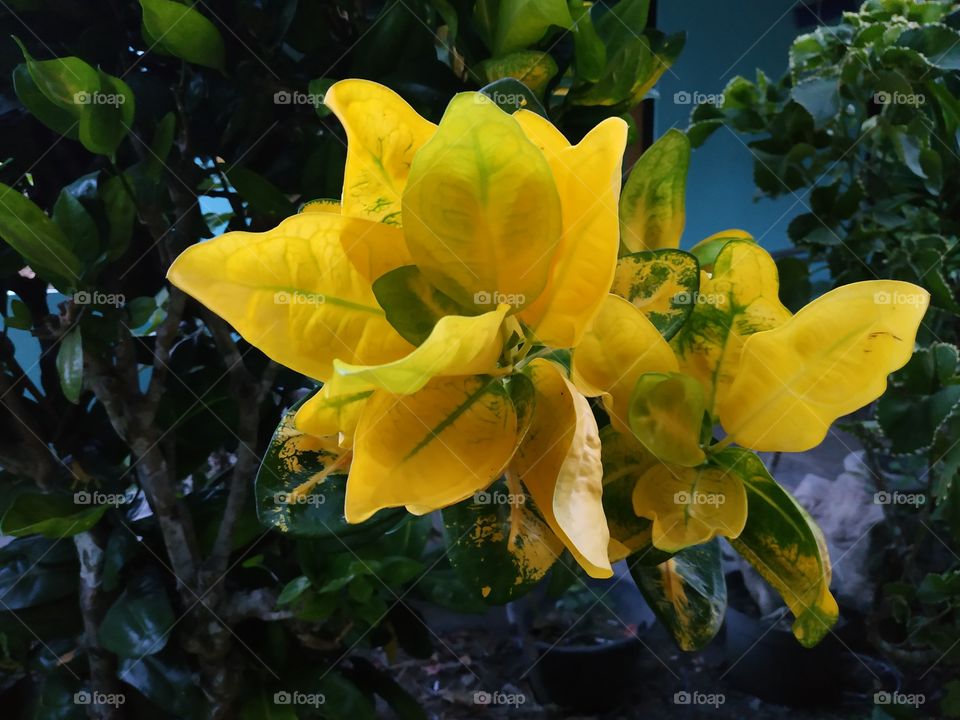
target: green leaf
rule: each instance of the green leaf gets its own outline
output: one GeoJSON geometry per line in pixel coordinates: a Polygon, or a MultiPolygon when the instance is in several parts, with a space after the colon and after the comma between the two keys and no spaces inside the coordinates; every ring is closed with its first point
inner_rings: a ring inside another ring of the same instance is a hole
{"type": "Polygon", "coordinates": [[[241,167],[234,167],[226,171],[227,178],[241,197],[249,203],[250,207],[254,212],[271,216],[278,219],[286,218],[296,212],[295,207],[281,190],[263,176],[247,168],[241,167]]]}
{"type": "Polygon", "coordinates": [[[125,178],[120,176],[111,176],[101,186],[100,195],[106,211],[108,225],[107,250],[109,260],[116,260],[124,254],[131,240],[136,216],[136,207],[131,196],[131,192],[125,185],[125,178]]]}
{"type": "Polygon", "coordinates": [[[84,261],[93,262],[99,253],[99,234],[94,220],[81,202],[73,195],[63,189],[60,194],[53,208],[52,219],[69,239],[74,250],[84,261]]]}
{"type": "Polygon", "coordinates": [[[0,550],[0,594],[5,610],[18,610],[39,605],[67,596],[76,596],[78,577],[76,552],[70,543],[62,543],[38,536],[15,539],[0,550]]]}
{"type": "Polygon", "coordinates": [[[561,543],[534,509],[532,499],[519,484],[512,488],[502,479],[471,498],[442,510],[449,560],[467,586],[491,604],[504,604],[529,592],[546,574],[563,549],[561,543]]]}
{"type": "Polygon", "coordinates": [[[831,568],[825,541],[821,531],[802,507],[772,478],[758,456],[744,449],[729,448],[713,456],[713,460],[743,481],[748,497],[748,514],[746,526],[738,538],[730,540],[731,544],[781,596],[795,617],[793,633],[803,646],[812,647],[819,643],[837,621],[839,612],[836,601],[830,592],[831,568]]]}
{"type": "Polygon", "coordinates": [[[144,582],[136,586],[125,589],[105,614],[98,633],[99,642],[104,649],[126,658],[137,658],[158,653],[165,647],[176,619],[165,591],[160,583],[144,582]]]}
{"type": "Polygon", "coordinates": [[[335,472],[328,468],[344,450],[337,447],[335,440],[318,438],[302,434],[294,427],[294,415],[305,399],[286,412],[271,441],[255,480],[255,497],[258,518],[262,524],[291,534],[321,538],[377,537],[400,522],[407,513],[402,509],[381,511],[366,523],[348,524],[343,515],[346,484],[346,471],[335,472]],[[293,492],[299,487],[315,481],[319,477],[323,479],[315,485],[305,485],[309,490],[300,494],[293,492]]]}
{"type": "Polygon", "coordinates": [[[170,0],[139,0],[143,13],[144,38],[147,42],[150,50],[155,45],[163,51],[189,62],[223,71],[225,53],[223,39],[215,25],[191,5],[186,5],[170,0]]]}
{"type": "Polygon", "coordinates": [[[960,70],[960,34],[955,30],[944,25],[932,24],[922,27],[908,29],[901,34],[897,41],[897,45],[915,50],[922,55],[925,62],[931,66],[943,70],[960,70]]]}
{"type": "Polygon", "coordinates": [[[31,76],[27,64],[23,63],[16,66],[13,72],[13,79],[14,89],[20,101],[39,121],[58,134],[74,140],[79,140],[79,118],[73,113],[63,108],[49,100],[40,89],[31,76]]]}
{"type": "Polygon", "coordinates": [[[313,98],[319,100],[313,104],[314,108],[318,116],[322,118],[329,116],[333,111],[323,103],[323,98],[328,90],[337,80],[332,78],[321,77],[311,80],[308,84],[308,94],[313,98]]]}
{"type": "Polygon", "coordinates": [[[444,316],[462,314],[463,311],[456,302],[434,287],[414,264],[397,268],[386,273],[373,282],[373,290],[379,305],[383,308],[387,319],[399,334],[414,345],[420,345],[429,335],[437,322],[444,316]]]}
{"type": "Polygon", "coordinates": [[[715,539],[710,542],[681,550],[664,563],[651,567],[632,560],[629,564],[631,575],[660,622],[666,627],[682,650],[691,651],[703,649],[715,636],[721,627],[726,613],[727,593],[722,563],[722,555],[719,540],[715,539]]]}
{"type": "Polygon", "coordinates": [[[574,46],[574,63],[576,80],[587,82],[596,82],[600,80],[606,67],[607,54],[606,47],[597,32],[592,20],[591,10],[592,4],[585,3],[581,0],[569,0],[569,8],[573,22],[574,46]]]}
{"type": "Polygon", "coordinates": [[[309,578],[305,576],[299,576],[286,584],[282,590],[277,600],[277,605],[283,605],[291,603],[301,596],[311,585],[309,578]]]}
{"type": "Polygon", "coordinates": [[[792,99],[806,109],[813,119],[816,125],[821,125],[833,119],[839,113],[840,100],[838,78],[825,77],[815,77],[800,82],[792,88],[791,95],[792,99]]]}
{"type": "Polygon", "coordinates": [[[677,130],[670,130],[649,147],[633,167],[622,191],[620,209],[621,242],[631,252],[678,247],[685,223],[685,201],[686,179],[690,156],[690,142],[685,134],[677,130]]]}
{"type": "Polygon", "coordinates": [[[78,324],[65,335],[61,341],[56,358],[56,365],[60,381],[61,388],[67,400],[77,405],[82,391],[84,363],[81,330],[78,324]]]}
{"type": "Polygon", "coordinates": [[[506,55],[486,60],[478,64],[474,69],[481,77],[485,83],[490,83],[507,78],[513,78],[527,86],[538,98],[543,98],[550,81],[558,74],[558,67],[556,61],[547,53],[536,51],[523,50],[506,55]]]}
{"type": "Polygon", "coordinates": [[[611,292],[629,301],[647,317],[665,339],[669,340],[680,330],[692,311],[695,304],[692,300],[699,290],[700,274],[697,258],[688,253],[673,248],[627,254],[618,260],[611,292]]]}
{"type": "Polygon", "coordinates": [[[565,0],[500,0],[493,40],[493,55],[497,57],[526,48],[538,42],[552,26],[568,29],[572,27],[573,22],[565,0]]]}
{"type": "Polygon", "coordinates": [[[663,462],[689,467],[694,467],[703,463],[705,456],[699,445],[699,438],[704,418],[705,402],[702,386],[694,377],[680,373],[644,373],[638,378],[629,406],[628,419],[631,430],[644,446],[663,462]]]}
{"type": "Polygon", "coordinates": [[[0,520],[0,530],[3,534],[18,537],[37,535],[52,539],[68,537],[87,531],[95,525],[110,506],[102,505],[77,504],[74,496],[58,494],[24,493],[16,498],[0,520]]]}
{"type": "Polygon", "coordinates": [[[547,118],[547,112],[534,92],[523,83],[513,78],[506,78],[490,83],[478,91],[487,96],[499,107],[510,115],[520,109],[526,109],[547,118]]]}
{"type": "Polygon", "coordinates": [[[33,320],[32,315],[27,305],[17,298],[15,298],[10,301],[9,314],[5,319],[5,327],[23,330],[29,330],[33,325],[33,320]]]}
{"type": "Polygon", "coordinates": [[[187,718],[194,717],[203,712],[205,707],[204,699],[188,666],[165,653],[137,657],[123,657],[118,666],[118,677],[122,682],[130,685],[170,715],[187,718]]]}
{"type": "Polygon", "coordinates": [[[73,250],[70,242],[59,226],[50,219],[40,208],[18,191],[0,183],[0,236],[41,276],[52,281],[58,288],[65,291],[76,287],[83,273],[83,265],[73,250]]]}

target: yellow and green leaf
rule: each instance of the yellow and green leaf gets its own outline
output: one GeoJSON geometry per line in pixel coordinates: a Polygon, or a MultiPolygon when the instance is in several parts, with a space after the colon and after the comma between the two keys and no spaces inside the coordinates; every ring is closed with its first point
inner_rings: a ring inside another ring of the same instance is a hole
{"type": "Polygon", "coordinates": [[[644,447],[663,462],[690,467],[698,466],[705,461],[705,455],[699,444],[699,440],[704,417],[705,405],[702,388],[698,381],[691,377],[680,373],[645,373],[638,378],[629,408],[628,419],[631,431],[644,447]]]}
{"type": "Polygon", "coordinates": [[[546,151],[560,197],[563,231],[546,288],[534,302],[520,313],[520,318],[533,328],[538,340],[548,346],[558,348],[576,347],[607,294],[614,274],[619,243],[618,235],[617,202],[620,191],[621,161],[627,137],[627,126],[620,118],[609,118],[598,125],[576,145],[546,151]]]}
{"type": "Polygon", "coordinates": [[[542,99],[548,85],[558,72],[557,63],[549,53],[531,50],[521,50],[513,53],[484,60],[474,68],[486,84],[506,78],[513,78],[524,83],[535,94],[542,99]]]}
{"type": "Polygon", "coordinates": [[[347,154],[342,202],[343,214],[396,225],[401,225],[401,198],[414,156],[435,132],[436,126],[423,118],[395,92],[379,84],[365,80],[350,79],[335,83],[325,94],[324,102],[337,116],[345,128],[347,139],[347,154]]]}
{"type": "Polygon", "coordinates": [[[312,378],[327,380],[332,373],[334,357],[349,363],[373,364],[393,361],[409,353],[413,347],[389,325],[366,279],[355,270],[345,254],[341,242],[345,219],[330,213],[304,213],[289,218],[272,230],[262,233],[234,232],[191,246],[179,256],[168,271],[170,281],[230,323],[239,334],[277,362],[312,378]]]}
{"type": "Polygon", "coordinates": [[[704,648],[717,634],[725,618],[727,599],[726,583],[723,570],[721,549],[718,540],[686,548],[661,564],[653,567],[633,561],[629,562],[631,575],[657,617],[669,631],[680,648],[685,651],[695,651],[704,648]]]}
{"type": "Polygon", "coordinates": [[[352,446],[357,425],[365,402],[373,393],[372,389],[338,393],[335,386],[336,376],[324,386],[301,406],[295,417],[295,426],[301,432],[319,437],[330,436],[337,436],[341,447],[347,448],[352,446]]]}
{"type": "Polygon", "coordinates": [[[752,336],[744,343],[735,379],[718,406],[721,423],[734,441],[757,451],[803,452],[819,444],[837,418],[850,413],[877,399],[886,390],[887,376],[905,365],[913,353],[917,330],[929,303],[929,292],[915,285],[899,281],[866,281],[839,287],[805,306],[792,318],[775,329],[752,336]]]}
{"type": "Polygon", "coordinates": [[[356,430],[353,461],[347,485],[345,514],[348,522],[362,522],[384,507],[412,506],[422,513],[452,505],[487,487],[503,472],[517,446],[517,415],[507,391],[500,379],[483,376],[436,378],[413,395],[395,395],[379,389],[366,401],[356,430]]]}
{"type": "Polygon", "coordinates": [[[413,261],[435,286],[463,306],[486,311],[505,301],[517,311],[535,300],[545,287],[561,233],[560,200],[550,167],[541,151],[527,139],[518,122],[481,93],[461,93],[451,101],[433,138],[417,152],[403,196],[404,232],[413,261]]]}
{"type": "Polygon", "coordinates": [[[612,425],[620,432],[629,432],[628,415],[629,404],[638,378],[645,372],[674,372],[678,370],[677,359],[669,345],[643,313],[626,300],[615,295],[608,295],[573,354],[571,375],[576,387],[588,397],[600,396],[611,418],[612,425]]]}
{"type": "Polygon", "coordinates": [[[654,547],[671,552],[676,552],[690,546],[706,542],[717,536],[736,538],[742,531],[747,519],[747,501],[743,483],[736,475],[717,467],[705,466],[694,468],[671,465],[661,463],[647,470],[636,484],[632,500],[634,512],[653,521],[652,536],[654,547]]]}
{"type": "Polygon", "coordinates": [[[672,249],[632,253],[618,259],[611,292],[629,301],[642,311],[667,341],[676,334],[692,312],[694,305],[690,300],[696,297],[700,282],[700,273],[696,258],[689,253],[672,249]]]}
{"type": "Polygon", "coordinates": [[[704,389],[707,410],[715,415],[737,371],[742,345],[748,335],[780,326],[790,317],[790,313],[781,303],[778,296],[779,285],[776,265],[768,253],[754,242],[743,240],[731,240],[724,245],[716,259],[712,276],[702,274],[699,293],[691,299],[695,307],[686,323],[671,342],[679,357],[681,371],[699,380],[704,389]]]}
{"type": "Polygon", "coordinates": [[[378,278],[373,284],[373,291],[388,320],[398,333],[414,345],[419,345],[425,341],[441,318],[450,315],[461,315],[464,311],[455,302],[432,285],[423,273],[416,266],[406,265],[397,268],[378,278]]]}
{"type": "Polygon", "coordinates": [[[602,467],[599,431],[588,402],[563,375],[556,365],[544,359],[536,359],[525,370],[536,388],[531,424],[515,455],[510,467],[529,492],[550,527],[591,577],[606,578],[612,575],[608,552],[610,538],[601,500],[602,488],[602,467]]]}
{"type": "Polygon", "coordinates": [[[714,234],[696,244],[689,252],[694,255],[699,263],[701,269],[709,273],[713,273],[713,267],[717,257],[724,246],[731,240],[744,240],[755,242],[754,237],[745,231],[737,229],[728,229],[714,234]]]}
{"type": "Polygon", "coordinates": [[[747,522],[741,534],[730,543],[781,596],[795,617],[793,632],[798,641],[806,647],[816,646],[837,621],[839,612],[837,604],[829,589],[832,571],[825,540],[819,528],[793,497],[777,484],[756,455],[740,448],[729,448],[715,455],[715,461],[740,478],[745,486],[749,511],[747,522]]]}
{"type": "Polygon", "coordinates": [[[682,131],[671,129],[647,149],[632,169],[624,186],[619,210],[622,245],[630,252],[678,247],[685,223],[685,193],[690,154],[690,142],[682,131]]]}

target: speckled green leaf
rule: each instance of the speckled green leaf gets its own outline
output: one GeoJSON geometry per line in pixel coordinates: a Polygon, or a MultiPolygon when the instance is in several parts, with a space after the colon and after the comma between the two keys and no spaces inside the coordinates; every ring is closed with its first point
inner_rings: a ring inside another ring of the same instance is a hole
{"type": "Polygon", "coordinates": [[[746,525],[739,537],[730,541],[734,549],[749,562],[781,596],[794,615],[793,633],[803,646],[811,647],[819,643],[837,621],[839,612],[837,604],[829,589],[832,571],[825,540],[821,531],[794,498],[775,482],[759,458],[751,452],[740,448],[729,448],[713,456],[716,463],[738,476],[744,483],[748,501],[748,516],[746,525]]]}
{"type": "Polygon", "coordinates": [[[715,539],[707,543],[683,549],[666,561],[654,567],[646,566],[634,561],[629,562],[631,575],[655,614],[668,630],[682,650],[691,651],[702,649],[711,641],[721,627],[726,612],[727,596],[719,541],[715,539]]]}
{"type": "Polygon", "coordinates": [[[688,318],[694,306],[689,298],[695,297],[699,287],[699,268],[695,256],[672,248],[653,251],[642,251],[621,257],[618,261],[611,292],[626,299],[639,308],[666,339],[673,337],[688,318]]]}

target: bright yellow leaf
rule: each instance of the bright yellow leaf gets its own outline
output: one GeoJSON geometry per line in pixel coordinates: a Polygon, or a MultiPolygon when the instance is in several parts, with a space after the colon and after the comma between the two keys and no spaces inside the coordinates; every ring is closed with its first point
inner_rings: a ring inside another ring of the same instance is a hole
{"type": "Polygon", "coordinates": [[[374,392],[370,389],[349,393],[336,394],[334,385],[328,382],[312,397],[305,402],[296,413],[294,423],[298,431],[317,437],[339,435],[341,447],[352,447],[356,427],[362,410],[366,401],[374,392]]]}
{"type": "Polygon", "coordinates": [[[345,128],[347,139],[347,153],[342,200],[343,214],[396,225],[401,223],[401,199],[414,155],[435,132],[436,126],[422,117],[392,90],[371,81],[353,79],[336,82],[325,94],[324,102],[337,116],[345,128]]]}
{"type": "Polygon", "coordinates": [[[646,471],[636,484],[633,495],[634,513],[653,520],[652,537],[654,546],[662,550],[675,552],[689,546],[703,543],[719,535],[730,538],[738,538],[747,521],[747,499],[743,483],[737,476],[726,470],[704,466],[696,468],[659,464],[646,471]]]}
{"type": "Polygon", "coordinates": [[[564,149],[569,148],[570,144],[558,128],[540,114],[522,108],[513,114],[527,138],[541,150],[549,161],[558,153],[564,149]]]}
{"type": "Polygon", "coordinates": [[[417,153],[403,197],[404,230],[408,247],[415,263],[436,287],[464,306],[491,309],[504,302],[513,306],[515,311],[534,301],[546,284],[561,231],[560,201],[550,168],[542,152],[526,138],[517,121],[479,93],[461,93],[452,100],[434,137],[417,153]]]}
{"type": "Polygon", "coordinates": [[[532,328],[540,342],[551,347],[576,347],[610,288],[616,267],[619,241],[618,199],[620,191],[621,164],[627,136],[627,124],[618,118],[609,118],[597,126],[578,144],[547,155],[560,196],[563,222],[563,232],[545,291],[519,315],[532,328]]]}
{"type": "Polygon", "coordinates": [[[778,296],[779,282],[775,263],[768,253],[756,243],[744,240],[732,240],[724,245],[716,259],[712,275],[702,274],[699,293],[692,300],[696,305],[687,321],[671,342],[677,353],[681,371],[699,380],[704,389],[707,410],[714,414],[734,377],[744,339],[753,333],[778,327],[790,317],[790,313],[781,303],[778,296]]]}
{"type": "Polygon", "coordinates": [[[369,283],[356,271],[344,253],[340,237],[345,223],[364,222],[329,213],[304,213],[289,218],[272,230],[262,233],[234,232],[191,246],[178,257],[167,273],[170,281],[226,320],[248,341],[277,362],[313,378],[327,380],[333,370],[333,359],[366,364],[389,362],[407,354],[413,347],[390,326],[376,301],[369,283]]]}
{"type": "Polygon", "coordinates": [[[403,396],[377,390],[367,401],[361,414],[354,442],[354,457],[348,478],[345,503],[345,517],[351,523],[363,522],[383,507],[411,506],[422,512],[441,508],[463,500],[487,486],[501,474],[514,452],[517,442],[517,416],[501,380],[480,376],[435,379],[415,394],[403,396]]]}
{"type": "Polygon", "coordinates": [[[780,327],[746,339],[734,382],[719,406],[721,423],[734,440],[742,445],[758,451],[802,452],[820,444],[833,421],[872,402],[886,390],[887,375],[904,366],[913,353],[916,332],[929,303],[929,292],[915,285],[898,281],[868,281],[842,286],[813,301],[780,327]]]}
{"type": "Polygon", "coordinates": [[[535,389],[534,409],[531,424],[518,449],[511,467],[533,498],[548,524],[591,577],[605,578],[613,575],[607,552],[610,539],[602,504],[602,478],[601,447],[597,425],[588,402],[551,362],[539,358],[530,363],[528,370],[535,389]]]}
{"type": "Polygon", "coordinates": [[[678,370],[677,360],[671,348],[644,314],[624,298],[613,295],[607,295],[579,345],[573,352],[572,377],[578,389],[587,396],[601,396],[615,430],[630,433],[627,417],[630,400],[638,378],[645,372],[674,372],[678,370]]]}
{"type": "Polygon", "coordinates": [[[300,213],[326,213],[341,214],[341,206],[339,201],[330,199],[316,199],[304,203],[299,210],[300,213]]]}
{"type": "Polygon", "coordinates": [[[382,223],[375,223],[362,219],[345,216],[341,240],[344,251],[356,270],[371,283],[386,273],[399,267],[409,265],[412,261],[401,229],[382,223]]]}

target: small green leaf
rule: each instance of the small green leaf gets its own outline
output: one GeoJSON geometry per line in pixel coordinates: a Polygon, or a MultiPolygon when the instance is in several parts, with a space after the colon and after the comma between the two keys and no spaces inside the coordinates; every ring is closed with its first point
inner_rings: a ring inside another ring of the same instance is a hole
{"type": "Polygon", "coordinates": [[[462,310],[456,302],[434,287],[416,266],[410,265],[397,268],[386,273],[373,282],[373,290],[379,304],[384,310],[387,319],[399,334],[414,345],[420,345],[429,335],[437,322],[444,316],[462,314],[462,310]]]}
{"type": "Polygon", "coordinates": [[[310,588],[311,584],[309,579],[305,576],[299,576],[285,585],[277,600],[277,605],[283,605],[288,604],[294,601],[310,588]]]}
{"type": "Polygon", "coordinates": [[[100,626],[98,637],[103,648],[122,657],[137,658],[158,653],[166,646],[170,632],[176,620],[166,593],[160,583],[145,582],[124,590],[106,613],[100,626]]]}
{"type": "Polygon", "coordinates": [[[87,262],[94,261],[99,253],[99,234],[94,220],[84,206],[75,196],[64,190],[60,194],[54,206],[52,218],[70,240],[74,251],[87,262]]]}
{"type": "Polygon", "coordinates": [[[234,167],[226,171],[227,178],[241,197],[249,204],[251,209],[255,212],[277,218],[284,218],[295,213],[295,208],[283,192],[263,176],[247,168],[241,167],[234,167]]]}
{"type": "Polygon", "coordinates": [[[581,0],[569,0],[569,8],[573,22],[574,46],[574,63],[576,79],[580,81],[595,82],[600,80],[606,67],[607,52],[606,47],[597,32],[592,20],[591,11],[592,3],[586,3],[581,0]]]}
{"type": "Polygon", "coordinates": [[[547,112],[534,92],[522,82],[512,77],[508,77],[491,83],[481,88],[480,92],[488,97],[499,107],[510,115],[520,109],[530,110],[546,118],[547,112]]]}
{"type": "Polygon", "coordinates": [[[693,651],[702,649],[715,637],[724,620],[727,602],[727,592],[719,540],[715,539],[707,543],[683,549],[662,564],[651,567],[632,560],[629,564],[631,575],[657,617],[666,627],[682,650],[693,651]]]}
{"type": "Polygon", "coordinates": [[[527,86],[539,98],[543,98],[547,87],[552,79],[558,74],[558,67],[556,61],[547,53],[537,51],[523,50],[483,61],[476,66],[475,70],[482,78],[485,83],[490,83],[507,78],[513,78],[527,86]]]}
{"type": "Polygon", "coordinates": [[[920,53],[926,63],[940,70],[960,70],[960,32],[944,25],[930,24],[923,27],[908,29],[901,34],[896,42],[898,46],[912,49],[920,53]]]}
{"type": "Polygon", "coordinates": [[[318,116],[322,118],[329,116],[332,112],[330,108],[324,104],[323,99],[329,88],[338,80],[331,78],[322,77],[311,80],[308,85],[308,94],[317,101],[312,104],[318,116]]]}
{"type": "Polygon", "coordinates": [[[101,198],[105,208],[108,225],[107,251],[109,260],[116,260],[124,254],[131,240],[136,216],[136,207],[131,196],[131,192],[125,185],[125,178],[118,176],[111,176],[103,183],[100,192],[101,198]]]}
{"type": "Polygon", "coordinates": [[[17,298],[13,298],[10,303],[9,314],[5,319],[5,327],[23,330],[29,330],[33,324],[33,320],[32,315],[27,305],[17,298]]]}
{"type": "Polygon", "coordinates": [[[18,537],[38,535],[53,539],[68,537],[87,531],[95,525],[110,506],[106,505],[77,504],[73,496],[58,494],[24,493],[16,498],[0,520],[0,530],[3,534],[18,537]]]}
{"type": "Polygon", "coordinates": [[[79,119],[75,114],[50,101],[44,94],[31,76],[26,63],[21,63],[13,70],[13,79],[14,89],[21,102],[38,120],[56,133],[74,140],[79,140],[79,119]]]}
{"type": "Polygon", "coordinates": [[[572,28],[573,21],[565,0],[500,0],[493,40],[493,56],[498,57],[534,45],[545,35],[549,28],[554,26],[566,29],[572,28]]]}
{"type": "Polygon", "coordinates": [[[144,38],[147,42],[150,50],[155,45],[165,52],[192,63],[216,69],[223,70],[225,53],[223,39],[215,25],[191,5],[187,5],[169,0],[139,0],[143,13],[144,38]]]}
{"type": "Polygon", "coordinates": [[[801,81],[791,89],[791,95],[792,99],[806,109],[813,119],[816,125],[822,125],[835,117],[838,113],[840,104],[839,87],[838,78],[818,77],[801,81]]]}
{"type": "Polygon", "coordinates": [[[670,339],[680,330],[692,311],[695,304],[692,300],[698,294],[700,278],[699,267],[696,257],[687,252],[670,249],[634,253],[623,256],[618,261],[611,292],[627,300],[644,313],[665,339],[670,339]]]}
{"type": "Polygon", "coordinates": [[[686,179],[690,156],[690,143],[686,135],[676,130],[670,130],[649,147],[633,167],[622,191],[620,209],[621,242],[630,252],[678,247],[685,223],[685,201],[686,179]]]}
{"type": "Polygon", "coordinates": [[[60,380],[61,388],[67,400],[74,404],[78,403],[82,391],[83,379],[83,352],[81,331],[78,324],[65,335],[61,341],[56,358],[56,365],[60,380]]]}

